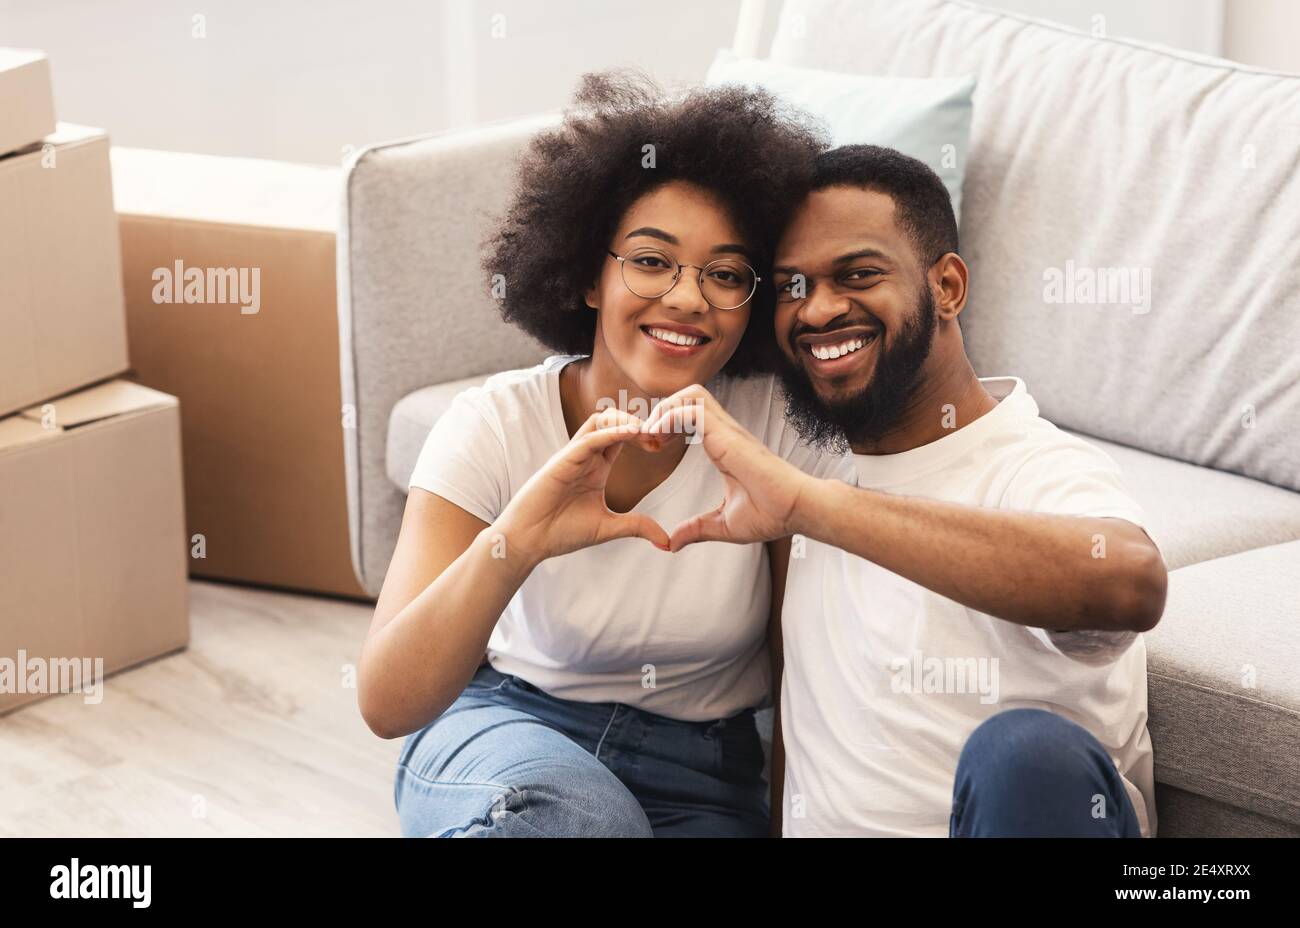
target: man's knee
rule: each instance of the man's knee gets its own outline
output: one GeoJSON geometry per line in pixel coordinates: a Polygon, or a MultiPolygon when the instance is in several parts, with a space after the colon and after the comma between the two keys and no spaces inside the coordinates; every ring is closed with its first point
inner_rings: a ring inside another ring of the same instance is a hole
{"type": "Polygon", "coordinates": [[[995,769],[999,778],[1015,780],[1066,775],[1074,768],[1079,746],[1089,747],[1094,739],[1082,726],[1047,710],[1032,708],[1018,708],[1000,712],[981,723],[967,739],[958,761],[958,771],[975,766],[995,769]]]}
{"type": "Polygon", "coordinates": [[[1127,822],[1126,798],[1115,766],[1100,744],[1084,727],[1046,710],[1024,708],[1004,711],[986,720],[972,732],[961,752],[954,781],[952,828],[954,834],[1052,835],[1100,833],[1127,822]]]}

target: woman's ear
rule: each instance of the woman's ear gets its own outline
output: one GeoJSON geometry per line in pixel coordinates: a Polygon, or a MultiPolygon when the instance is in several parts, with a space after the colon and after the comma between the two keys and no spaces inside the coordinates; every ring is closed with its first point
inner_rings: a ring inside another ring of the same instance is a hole
{"type": "Polygon", "coordinates": [[[599,290],[597,285],[593,284],[585,293],[584,298],[586,304],[590,309],[599,310],[598,295],[599,290]]]}
{"type": "Polygon", "coordinates": [[[969,271],[962,258],[954,252],[948,252],[930,269],[930,278],[936,292],[935,305],[939,318],[945,320],[955,319],[966,305],[969,271]]]}

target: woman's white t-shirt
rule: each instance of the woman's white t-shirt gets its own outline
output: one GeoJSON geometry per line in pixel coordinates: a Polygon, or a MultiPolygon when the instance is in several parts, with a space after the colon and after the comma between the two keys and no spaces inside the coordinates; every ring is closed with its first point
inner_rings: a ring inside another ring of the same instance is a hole
{"type": "MultiPolygon", "coordinates": [[[[771,585],[765,546],[704,542],[675,553],[662,552],[643,539],[621,539],[544,561],[530,575],[511,600],[488,640],[488,660],[496,670],[519,677],[557,697],[584,702],[617,702],[676,719],[699,721],[721,718],[768,703],[770,679],[766,641],[771,585]]],[[[501,373],[459,395],[427,436],[409,485],[432,492],[491,525],[523,484],[570,440],[561,405],[559,382],[560,369],[580,356],[555,356],[532,368],[501,373]]],[[[705,385],[732,417],[779,455],[808,472],[821,477],[845,467],[844,457],[825,455],[804,444],[784,418],[784,397],[772,376],[739,379],[720,375],[705,385]]],[[[691,442],[676,469],[632,509],[656,520],[668,532],[691,516],[716,508],[724,496],[724,483],[700,444],[691,442]]]]}

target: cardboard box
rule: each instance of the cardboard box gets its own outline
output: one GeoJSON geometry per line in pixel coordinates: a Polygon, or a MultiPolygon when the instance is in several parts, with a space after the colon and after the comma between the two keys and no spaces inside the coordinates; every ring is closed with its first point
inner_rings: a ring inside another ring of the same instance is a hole
{"type": "Polygon", "coordinates": [[[0,416],[123,372],[128,365],[118,226],[113,208],[108,138],[102,130],[62,123],[40,149],[0,159],[0,416]]]}
{"type": "Polygon", "coordinates": [[[179,411],[175,398],[120,379],[75,393],[0,420],[0,713],[46,695],[28,691],[26,669],[45,663],[101,659],[105,675],[187,645],[189,637],[179,411]]]}
{"type": "Polygon", "coordinates": [[[55,131],[56,122],[49,63],[42,51],[0,47],[0,156],[28,147],[55,131]]]}
{"type": "Polygon", "coordinates": [[[188,532],[205,536],[205,558],[191,560],[192,575],[363,598],[352,568],[347,527],[336,301],[335,254],[341,173],[338,169],[245,159],[115,148],[112,153],[115,196],[120,219],[133,380],[177,396],[183,405],[188,532]]]}

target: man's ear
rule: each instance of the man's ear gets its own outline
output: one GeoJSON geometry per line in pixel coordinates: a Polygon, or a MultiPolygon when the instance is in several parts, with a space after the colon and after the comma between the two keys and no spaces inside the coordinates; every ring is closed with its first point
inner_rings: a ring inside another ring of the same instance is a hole
{"type": "Polygon", "coordinates": [[[969,270],[963,259],[957,253],[949,252],[939,259],[932,267],[929,273],[930,281],[936,292],[935,306],[940,319],[945,321],[955,319],[961,312],[967,301],[969,270]]]}

